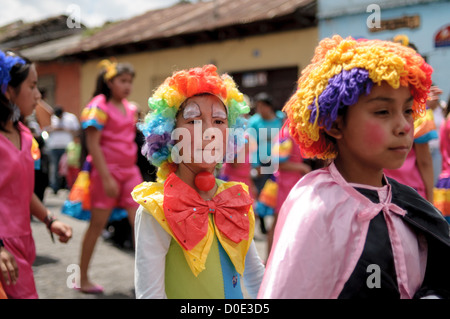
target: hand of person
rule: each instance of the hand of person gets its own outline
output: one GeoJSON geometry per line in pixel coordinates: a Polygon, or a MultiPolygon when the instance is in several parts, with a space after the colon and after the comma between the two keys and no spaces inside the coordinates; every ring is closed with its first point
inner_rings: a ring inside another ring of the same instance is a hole
{"type": "Polygon", "coordinates": [[[14,284],[17,282],[18,276],[18,267],[14,257],[10,252],[5,249],[5,247],[0,247],[0,275],[3,276],[4,281],[7,285],[14,284]]]}
{"type": "Polygon", "coordinates": [[[429,100],[428,98],[427,104],[430,108],[434,110],[438,105],[439,104],[440,96],[443,92],[439,87],[435,86],[431,86],[429,96],[429,100]]]}
{"type": "Polygon", "coordinates": [[[118,184],[115,179],[111,176],[108,177],[103,179],[103,184],[104,190],[107,196],[113,198],[117,198],[119,195],[120,189],[118,184]]]}
{"type": "Polygon", "coordinates": [[[62,243],[67,243],[72,237],[72,227],[58,220],[56,220],[51,224],[50,231],[53,233],[59,236],[59,241],[62,243]]]}

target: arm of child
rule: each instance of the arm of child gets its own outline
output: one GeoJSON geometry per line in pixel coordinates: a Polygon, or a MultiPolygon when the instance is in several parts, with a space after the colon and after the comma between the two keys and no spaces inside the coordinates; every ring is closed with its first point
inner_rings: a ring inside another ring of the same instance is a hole
{"type": "Polygon", "coordinates": [[[171,237],[147,211],[141,206],[140,206],[136,213],[135,226],[135,247],[136,251],[135,274],[135,279],[136,299],[142,299],[146,298],[153,299],[166,299],[165,286],[165,265],[166,255],[169,249],[171,237]]]}
{"type": "Polygon", "coordinates": [[[37,196],[34,192],[32,198],[30,205],[30,210],[31,214],[41,221],[45,223],[51,232],[59,236],[59,240],[63,243],[67,243],[72,236],[72,227],[60,221],[53,218],[51,213],[44,205],[37,196]]]}
{"type": "Polygon", "coordinates": [[[107,166],[107,164],[100,146],[101,131],[97,130],[94,126],[89,126],[86,130],[86,139],[87,147],[88,151],[92,158],[93,164],[98,171],[100,176],[101,176],[102,182],[106,195],[112,198],[118,197],[119,193],[119,186],[114,178],[111,174],[107,166]]]}
{"type": "Polygon", "coordinates": [[[414,143],[417,165],[423,181],[425,186],[425,190],[427,197],[427,201],[433,202],[433,192],[434,182],[433,165],[432,158],[428,143],[414,143]]]}
{"type": "Polygon", "coordinates": [[[243,276],[245,287],[251,298],[256,299],[263,277],[265,269],[264,265],[261,259],[258,254],[255,243],[253,240],[247,253],[245,263],[245,268],[243,276]]]}

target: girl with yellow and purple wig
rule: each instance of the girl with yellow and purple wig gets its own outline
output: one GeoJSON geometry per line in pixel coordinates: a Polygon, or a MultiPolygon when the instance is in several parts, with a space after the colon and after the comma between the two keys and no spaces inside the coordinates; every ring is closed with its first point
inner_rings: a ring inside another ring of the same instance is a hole
{"type": "MultiPolygon", "coordinates": [[[[241,115],[247,113],[249,109],[231,76],[218,74],[214,64],[176,72],[160,86],[149,100],[150,112],[140,126],[147,140],[142,150],[152,164],[158,167],[158,181],[153,183],[145,182],[135,187],[132,196],[141,205],[137,212],[136,225],[136,258],[135,281],[137,298],[178,298],[182,299],[201,298],[243,298],[239,277],[244,276],[244,282],[250,296],[256,297],[264,270],[253,240],[255,219],[247,184],[232,181],[225,182],[215,178],[212,172],[222,160],[218,158],[210,162],[203,160],[197,162],[188,157],[180,161],[172,159],[172,150],[179,147],[174,141],[187,141],[189,147],[198,140],[202,153],[208,148],[209,139],[205,137],[207,130],[216,129],[212,134],[219,142],[216,147],[220,158],[227,147],[227,129],[243,128],[245,122],[241,115]],[[181,138],[173,136],[173,131],[183,129],[188,133],[181,138]],[[199,123],[201,136],[196,136],[193,127],[199,123]]],[[[236,141],[233,134],[233,143],[244,143],[243,129],[236,141]]]]}
{"type": "Polygon", "coordinates": [[[424,114],[427,97],[430,88],[432,68],[412,49],[389,41],[343,38],[337,35],[319,43],[311,63],[303,72],[298,82],[298,88],[284,108],[288,115],[290,132],[305,156],[330,160],[329,166],[308,173],[293,187],[280,211],[275,231],[273,247],[258,297],[266,298],[420,298],[432,295],[439,298],[450,297],[450,278],[448,270],[450,263],[450,241],[448,225],[438,210],[414,190],[384,175],[384,168],[396,169],[402,165],[413,143],[414,119],[424,114]]]}
{"type": "Polygon", "coordinates": [[[291,98],[283,110],[288,114],[290,132],[300,146],[305,157],[316,157],[322,159],[334,159],[337,151],[332,140],[328,139],[325,130],[329,129],[339,114],[343,112],[345,108],[357,102],[361,94],[368,94],[374,85],[380,85],[383,80],[395,89],[401,86],[409,86],[414,99],[412,107],[416,117],[425,113],[427,96],[431,81],[432,68],[412,49],[390,41],[370,40],[361,39],[357,40],[351,38],[343,39],[338,35],[330,39],[324,39],[316,49],[315,54],[310,65],[305,68],[298,82],[298,87],[296,92],[291,98]]]}

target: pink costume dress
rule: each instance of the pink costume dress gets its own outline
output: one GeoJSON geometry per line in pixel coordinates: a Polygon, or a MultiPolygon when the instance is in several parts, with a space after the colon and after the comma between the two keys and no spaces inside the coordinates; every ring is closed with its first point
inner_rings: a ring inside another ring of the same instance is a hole
{"type": "Polygon", "coordinates": [[[0,238],[2,238],[6,249],[14,256],[19,268],[19,274],[17,284],[6,285],[2,277],[2,285],[9,299],[34,299],[38,298],[33,274],[32,265],[36,256],[35,244],[32,234],[30,215],[30,205],[34,188],[34,160],[32,156],[33,137],[29,129],[19,122],[20,135],[21,141],[21,150],[17,149],[6,137],[0,134],[0,157],[1,161],[0,178],[0,238]]]}
{"type": "Polygon", "coordinates": [[[126,99],[121,100],[127,113],[123,114],[117,107],[106,101],[105,96],[101,94],[94,97],[83,111],[81,116],[82,128],[85,129],[91,126],[96,128],[101,131],[100,146],[106,161],[109,170],[120,186],[120,194],[118,198],[111,198],[106,195],[103,189],[103,185],[97,170],[93,164],[90,176],[90,203],[92,208],[111,209],[116,207],[125,208],[138,207],[138,204],[131,198],[131,192],[135,186],[143,182],[139,169],[136,164],[137,156],[137,145],[135,142],[136,130],[137,112],[136,107],[128,103],[126,99]]]}
{"type": "Polygon", "coordinates": [[[385,178],[385,187],[377,188],[347,183],[332,162],[328,167],[313,171],[303,177],[293,188],[281,209],[274,236],[274,243],[258,296],[260,298],[316,298],[320,299],[337,298],[409,298],[426,296],[433,289],[439,290],[447,297],[450,292],[450,277],[448,273],[450,248],[449,228],[447,223],[436,209],[413,190],[391,179],[385,178]],[[378,266],[381,284],[379,288],[370,289],[368,283],[373,272],[369,266],[378,266]]]}
{"type": "Polygon", "coordinates": [[[442,213],[448,222],[450,223],[450,120],[447,118],[445,122],[441,125],[440,130],[440,149],[442,156],[442,167],[440,175],[438,180],[434,189],[434,204],[442,213]]]}
{"type": "MultiPolygon", "coordinates": [[[[273,156],[278,155],[280,163],[291,161],[289,162],[302,163],[303,161],[300,149],[298,145],[294,143],[288,132],[287,126],[286,125],[276,138],[276,142],[272,151],[273,156]]],[[[302,172],[294,171],[286,171],[279,168],[275,175],[278,186],[277,199],[276,206],[274,212],[277,214],[292,188],[303,176],[302,172]]]]}

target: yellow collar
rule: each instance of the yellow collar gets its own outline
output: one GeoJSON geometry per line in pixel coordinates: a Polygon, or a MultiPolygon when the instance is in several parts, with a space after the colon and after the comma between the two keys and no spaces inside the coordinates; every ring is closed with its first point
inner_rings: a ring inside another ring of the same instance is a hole
{"type": "MultiPolygon", "coordinates": [[[[191,250],[183,250],[187,263],[195,276],[205,269],[205,264],[213,240],[213,236],[216,235],[219,241],[229,257],[238,272],[242,275],[245,268],[245,257],[253,239],[255,219],[253,210],[251,206],[247,215],[249,219],[250,226],[249,239],[236,243],[223,236],[214,223],[214,218],[209,218],[208,231],[205,237],[191,250]]],[[[144,182],[134,188],[132,192],[132,196],[135,201],[145,208],[146,212],[152,215],[166,232],[170,234],[174,240],[176,240],[165,218],[163,206],[164,198],[164,184],[155,182],[144,182]]],[[[242,183],[234,182],[225,182],[217,180],[219,186],[214,196],[226,189],[235,185],[240,184],[248,194],[248,186],[242,183]]]]}

